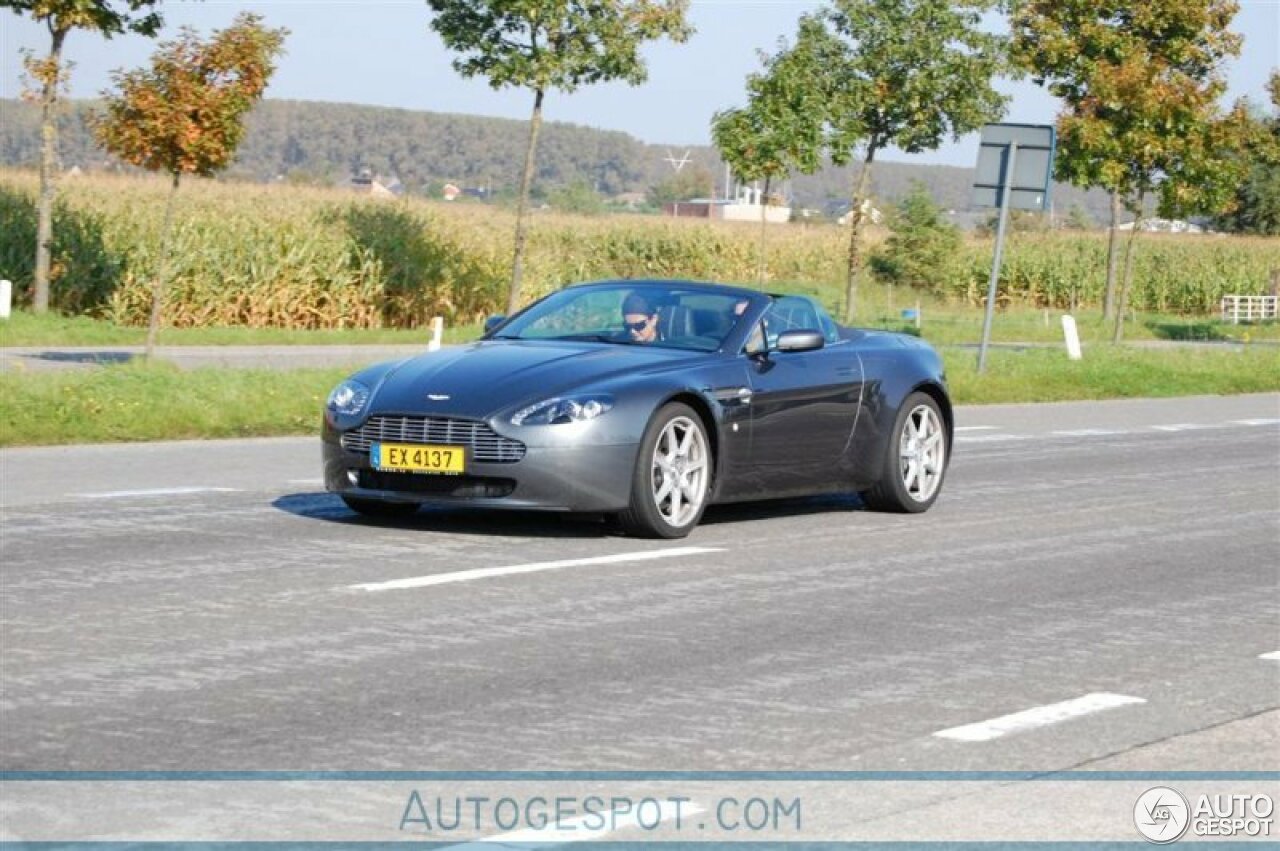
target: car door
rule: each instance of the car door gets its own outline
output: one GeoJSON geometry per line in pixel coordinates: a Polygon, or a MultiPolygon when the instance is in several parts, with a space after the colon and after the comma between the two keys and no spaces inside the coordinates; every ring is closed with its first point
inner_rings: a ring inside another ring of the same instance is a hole
{"type": "Polygon", "coordinates": [[[826,335],[829,342],[820,349],[801,352],[783,352],[776,349],[778,336],[788,330],[826,330],[808,299],[779,298],[763,317],[761,329],[766,343],[765,352],[749,355],[751,400],[752,465],[760,477],[764,491],[780,493],[823,489],[840,481],[860,405],[862,389],[862,366],[855,349],[832,334],[826,335]]]}

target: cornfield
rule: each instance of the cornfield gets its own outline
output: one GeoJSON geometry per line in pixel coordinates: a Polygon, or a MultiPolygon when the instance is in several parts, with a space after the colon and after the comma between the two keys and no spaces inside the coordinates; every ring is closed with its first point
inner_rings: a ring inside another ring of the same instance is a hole
{"type": "MultiPolygon", "coordinates": [[[[362,198],[341,191],[192,181],[180,190],[169,268],[161,270],[158,254],[165,182],[151,179],[97,176],[64,181],[56,208],[52,299],[57,310],[109,318],[122,324],[146,324],[152,277],[161,271],[168,282],[163,319],[171,326],[235,325],[285,328],[416,327],[441,314],[452,324],[472,322],[505,306],[515,219],[508,211],[490,206],[362,198]]],[[[612,277],[665,277],[750,282],[757,278],[756,226],[636,217],[577,217],[539,211],[533,218],[525,267],[525,296],[531,299],[571,282],[612,277]]],[[[1132,303],[1138,310],[1191,314],[1209,312],[1224,293],[1264,293],[1271,268],[1280,268],[1280,240],[1143,235],[1136,250],[1132,303]]],[[[1001,284],[1002,303],[1055,307],[1098,304],[1105,281],[1106,235],[1018,235],[1009,238],[1001,284]]],[[[772,227],[768,237],[768,279],[780,288],[813,292],[834,306],[842,292],[847,234],[836,226],[772,227]]],[[[35,176],[0,170],[0,276],[12,279],[21,299],[30,293],[35,227],[35,176]]],[[[934,294],[952,301],[979,303],[984,296],[991,255],[991,241],[969,240],[951,278],[932,287],[934,294]]]]}

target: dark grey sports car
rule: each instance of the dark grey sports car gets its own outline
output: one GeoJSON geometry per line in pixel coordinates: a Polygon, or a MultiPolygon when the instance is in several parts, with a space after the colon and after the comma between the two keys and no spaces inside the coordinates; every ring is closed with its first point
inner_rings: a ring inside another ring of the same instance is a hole
{"type": "Polygon", "coordinates": [[[325,486],[360,514],[408,514],[424,503],[504,508],[616,513],[628,532],[671,539],[689,534],[708,504],[856,490],[871,507],[900,512],[924,512],[937,499],[949,459],[953,421],[940,358],[929,345],[911,336],[839,327],[812,298],[768,294],[724,285],[674,281],[613,281],[572,286],[553,293],[511,317],[491,320],[483,337],[473,343],[367,368],[336,387],[326,403],[323,434],[325,486]]]}

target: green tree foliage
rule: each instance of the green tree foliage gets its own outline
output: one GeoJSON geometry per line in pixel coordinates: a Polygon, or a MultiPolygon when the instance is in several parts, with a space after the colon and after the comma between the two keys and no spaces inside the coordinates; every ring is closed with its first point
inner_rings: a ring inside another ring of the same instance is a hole
{"type": "Polygon", "coordinates": [[[579,180],[557,189],[549,193],[547,199],[552,208],[559,211],[584,215],[599,215],[605,211],[605,200],[587,181],[579,180]]]}
{"type": "MultiPolygon", "coordinates": [[[[1116,313],[1115,340],[1121,337],[1133,245],[1147,198],[1157,195],[1164,211],[1206,210],[1223,205],[1240,176],[1230,164],[1232,150],[1240,146],[1240,112],[1222,116],[1216,103],[1225,89],[1221,66],[1224,60],[1239,53],[1241,39],[1227,28],[1238,8],[1236,0],[1147,0],[1141,3],[1119,3],[1112,0],[1026,0],[1012,14],[1013,52],[1018,62],[1065,104],[1059,119],[1058,177],[1079,186],[1103,186],[1138,218],[1131,232],[1116,313]]],[[[1118,204],[1113,205],[1112,234],[1105,313],[1114,301],[1118,204]]]]}
{"type": "Polygon", "coordinates": [[[867,199],[872,166],[877,155],[890,145],[908,153],[935,149],[949,136],[955,139],[1002,115],[1007,99],[992,88],[993,77],[1005,68],[1004,40],[980,29],[981,13],[995,7],[995,0],[834,0],[822,11],[802,17],[794,49],[812,55],[820,72],[815,80],[825,104],[826,146],[833,163],[844,166],[860,149],[862,165],[851,194],[851,226],[846,273],[845,317],[854,318],[862,263],[863,201],[867,199]]]}
{"type": "Polygon", "coordinates": [[[649,187],[646,193],[648,203],[660,208],[667,204],[712,197],[715,191],[714,178],[710,170],[700,165],[690,164],[675,173],[668,172],[668,176],[649,187]]]}
{"type": "Polygon", "coordinates": [[[49,53],[42,59],[26,56],[24,62],[26,70],[38,90],[37,96],[41,105],[41,122],[40,193],[37,211],[36,257],[34,277],[33,310],[40,314],[48,309],[51,261],[50,248],[53,237],[52,219],[58,166],[57,119],[60,87],[66,82],[69,70],[63,59],[65,39],[72,30],[84,30],[107,38],[128,32],[152,36],[162,24],[159,14],[153,11],[156,0],[127,0],[119,3],[108,0],[0,0],[0,7],[28,17],[47,28],[51,37],[49,53]]]}
{"type": "Polygon", "coordinates": [[[1231,210],[1218,218],[1217,225],[1224,229],[1253,235],[1280,236],[1280,70],[1272,72],[1268,85],[1273,113],[1269,117],[1244,112],[1245,143],[1241,149],[1248,172],[1236,189],[1231,210]]]}
{"type": "MultiPolygon", "coordinates": [[[[171,228],[174,203],[182,175],[210,176],[228,166],[244,133],[243,117],[261,97],[274,70],[287,30],[264,28],[258,15],[240,14],[231,26],[215,33],[205,42],[192,29],[184,29],[177,39],[163,43],[152,58],[151,67],[112,73],[116,91],[104,93],[105,113],[93,121],[94,132],[104,148],[132,165],[172,177],[161,238],[160,263],[166,263],[165,250],[171,228]]],[[[150,356],[158,327],[163,293],[163,275],[155,272],[147,352],[150,356]]]]}
{"type": "Polygon", "coordinates": [[[899,203],[890,223],[892,233],[885,243],[871,255],[871,267],[878,277],[891,284],[942,291],[957,272],[957,264],[963,253],[963,240],[957,228],[946,220],[944,212],[934,201],[923,184],[916,183],[911,192],[899,203]]]}
{"type": "MultiPolygon", "coordinates": [[[[813,84],[820,70],[813,52],[800,48],[790,50],[783,44],[776,56],[763,55],[764,71],[747,77],[748,102],[746,106],[716,113],[712,122],[712,138],[723,159],[740,181],[764,181],[764,196],[768,198],[771,183],[795,171],[812,173],[821,166],[823,147],[823,92],[813,84]]],[[[766,268],[766,205],[761,204],[758,279],[763,285],[766,268]]]]}
{"type": "Polygon", "coordinates": [[[643,43],[664,37],[682,43],[692,31],[685,19],[688,0],[426,0],[435,14],[431,25],[449,49],[459,54],[452,64],[464,77],[485,76],[493,88],[517,87],[532,90],[534,99],[519,197],[508,313],[520,307],[520,284],[527,225],[526,214],[535,161],[544,95],[549,88],[569,93],[584,85],[617,80],[636,85],[647,79],[647,68],[638,50],[643,43]]]}

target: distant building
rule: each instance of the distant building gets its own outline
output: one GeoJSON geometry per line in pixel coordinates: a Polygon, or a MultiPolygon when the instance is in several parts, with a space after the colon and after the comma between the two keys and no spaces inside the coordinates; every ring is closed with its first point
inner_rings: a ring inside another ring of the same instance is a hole
{"type": "Polygon", "coordinates": [[[442,198],[446,201],[453,201],[462,194],[461,188],[451,183],[446,183],[442,189],[442,198]]]}
{"type": "MultiPolygon", "coordinates": [[[[1171,220],[1160,218],[1151,218],[1142,220],[1141,227],[1142,232],[1182,233],[1193,234],[1200,234],[1205,232],[1205,228],[1198,224],[1181,220],[1171,220]]],[[[1117,230],[1129,231],[1133,230],[1133,222],[1119,224],[1117,230]]]]}
{"type": "Polygon", "coordinates": [[[664,213],[676,217],[706,218],[714,220],[759,222],[763,213],[766,223],[788,223],[791,218],[791,208],[785,205],[764,203],[763,193],[758,187],[738,187],[736,196],[731,199],[696,199],[664,205],[664,213]]]}
{"type": "Polygon", "coordinates": [[[392,198],[402,196],[405,190],[403,185],[397,177],[384,177],[380,175],[374,175],[369,169],[363,169],[360,174],[352,177],[350,184],[351,188],[360,194],[368,194],[374,197],[392,198]]]}

